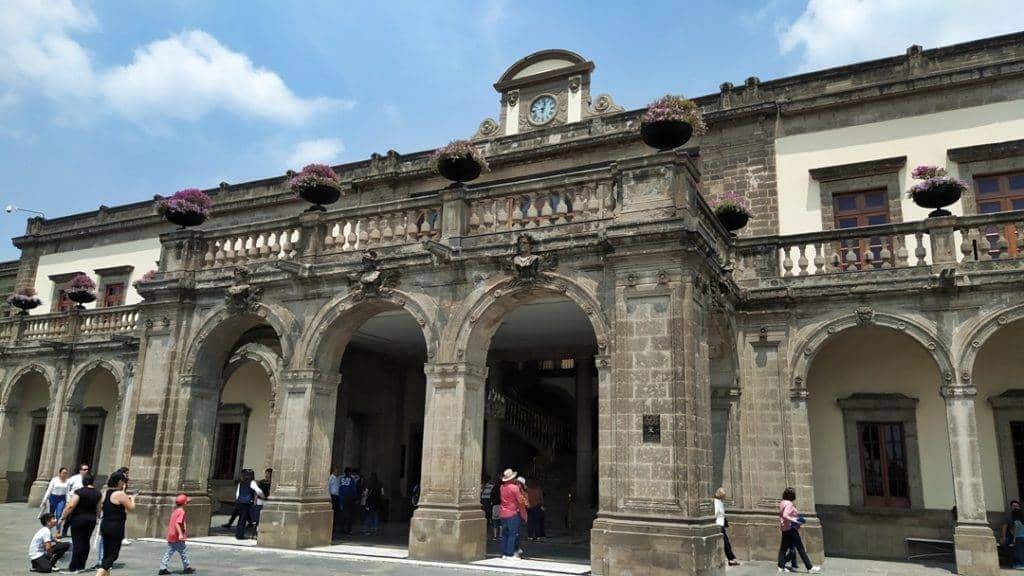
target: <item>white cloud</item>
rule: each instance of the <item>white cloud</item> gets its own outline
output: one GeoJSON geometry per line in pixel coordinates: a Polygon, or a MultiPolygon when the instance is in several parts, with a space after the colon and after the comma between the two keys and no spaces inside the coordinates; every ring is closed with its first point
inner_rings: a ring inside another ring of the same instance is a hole
{"type": "Polygon", "coordinates": [[[284,162],[287,169],[298,170],[309,163],[336,164],[341,161],[341,154],[346,150],[342,140],[335,138],[321,138],[302,141],[296,144],[287,152],[284,162]]]}
{"type": "Polygon", "coordinates": [[[929,48],[1012,32],[1024,28],[1024,12],[1018,0],[810,0],[803,13],[781,30],[779,37],[781,51],[785,54],[795,52],[801,55],[800,69],[811,70],[901,54],[913,43],[929,48]]]}
{"type": "Polygon", "coordinates": [[[94,13],[67,0],[0,0],[0,74],[0,91],[19,96],[23,92],[37,90],[60,105],[68,115],[84,114],[85,104],[96,103],[101,110],[142,123],[160,122],[165,119],[195,121],[215,111],[220,111],[287,124],[303,124],[319,113],[352,108],[353,102],[320,97],[303,98],[296,95],[275,72],[256,66],[246,54],[233,51],[208,33],[197,30],[188,31],[152,42],[135,50],[133,60],[127,65],[98,69],[87,49],[72,36],[96,30],[98,24],[94,13]]]}

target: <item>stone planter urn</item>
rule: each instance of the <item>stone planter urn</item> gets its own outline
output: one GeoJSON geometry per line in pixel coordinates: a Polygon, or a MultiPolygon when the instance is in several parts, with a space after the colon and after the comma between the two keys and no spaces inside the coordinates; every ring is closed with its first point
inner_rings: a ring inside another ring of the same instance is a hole
{"type": "Polygon", "coordinates": [[[652,122],[644,122],[641,126],[641,137],[647,145],[660,151],[670,150],[681,146],[690,140],[694,130],[690,123],[682,120],[660,120],[652,122]]]}

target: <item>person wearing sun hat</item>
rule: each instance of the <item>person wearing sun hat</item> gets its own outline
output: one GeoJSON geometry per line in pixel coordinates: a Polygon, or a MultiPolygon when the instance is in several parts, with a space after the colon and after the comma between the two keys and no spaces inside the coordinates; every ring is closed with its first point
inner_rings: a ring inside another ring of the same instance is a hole
{"type": "Polygon", "coordinates": [[[502,525],[501,545],[502,551],[502,559],[512,559],[521,557],[517,549],[518,534],[522,519],[525,514],[525,504],[523,494],[517,481],[518,474],[513,469],[506,469],[501,478],[500,500],[501,504],[500,513],[502,525]]]}
{"type": "Polygon", "coordinates": [[[186,506],[192,500],[184,493],[177,495],[175,499],[175,508],[171,515],[168,526],[168,531],[166,536],[168,546],[162,558],[158,574],[163,575],[169,574],[168,565],[174,553],[179,553],[183,566],[183,573],[191,574],[196,571],[191,567],[186,548],[187,533],[186,518],[186,506]]]}

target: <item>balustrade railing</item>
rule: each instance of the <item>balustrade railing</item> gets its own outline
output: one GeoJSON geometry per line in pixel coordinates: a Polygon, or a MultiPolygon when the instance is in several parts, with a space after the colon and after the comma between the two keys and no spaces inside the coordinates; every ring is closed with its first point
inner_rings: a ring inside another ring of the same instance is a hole
{"type": "Polygon", "coordinates": [[[219,236],[215,231],[210,234],[203,260],[203,267],[218,267],[263,261],[292,259],[298,255],[298,247],[302,237],[302,229],[294,224],[271,227],[265,230],[240,233],[226,233],[219,236]]]}
{"type": "Polygon", "coordinates": [[[1024,210],[985,215],[938,219],[781,236],[739,239],[735,243],[732,257],[738,280],[769,280],[929,267],[936,264],[947,266],[996,261],[1015,261],[1024,266],[1024,210]]]}
{"type": "Polygon", "coordinates": [[[325,252],[351,251],[410,243],[437,238],[440,234],[441,224],[441,207],[430,207],[399,210],[380,214],[343,216],[327,221],[323,244],[325,252]]]}
{"type": "Polygon", "coordinates": [[[551,189],[518,193],[505,196],[482,198],[470,201],[468,224],[470,234],[477,234],[521,230],[612,217],[616,205],[613,189],[610,182],[599,182],[591,184],[578,186],[556,187],[551,189]]]}
{"type": "Polygon", "coordinates": [[[138,327],[138,309],[134,306],[115,307],[62,312],[36,315],[16,315],[0,321],[0,343],[11,345],[36,342],[45,340],[56,341],[68,341],[82,337],[91,337],[118,334],[132,335],[138,327]]]}

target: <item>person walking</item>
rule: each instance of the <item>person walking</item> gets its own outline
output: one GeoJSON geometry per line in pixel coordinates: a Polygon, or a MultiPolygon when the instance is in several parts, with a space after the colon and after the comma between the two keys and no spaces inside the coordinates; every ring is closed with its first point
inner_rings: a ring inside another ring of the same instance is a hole
{"type": "Polygon", "coordinates": [[[814,566],[806,553],[799,531],[800,526],[805,523],[805,519],[797,510],[794,504],[796,493],[793,488],[787,486],[778,505],[781,533],[782,533],[778,559],[778,572],[794,571],[785,566],[788,557],[791,552],[799,555],[809,573],[820,573],[820,567],[814,566]]]}
{"type": "Polygon", "coordinates": [[[252,511],[252,522],[256,535],[258,536],[259,527],[262,510],[266,501],[269,497],[272,478],[272,468],[265,469],[265,477],[255,483],[259,488],[252,511]]]}
{"type": "Polygon", "coordinates": [[[1019,500],[1011,500],[1009,504],[1009,509],[1004,516],[1001,528],[1001,534],[1000,543],[1006,547],[1014,547],[1015,543],[1014,522],[1015,524],[1014,512],[1020,510],[1021,506],[1019,500]]]}
{"type": "Polygon", "coordinates": [[[61,524],[70,530],[72,541],[72,558],[68,570],[73,571],[85,569],[90,549],[90,541],[96,526],[101,499],[100,491],[95,488],[93,479],[91,475],[87,474],[81,478],[84,486],[76,490],[70,497],[64,509],[61,524]]]}
{"type": "Polygon", "coordinates": [[[734,566],[739,564],[733,552],[727,530],[728,526],[724,500],[726,493],[723,487],[719,487],[714,494],[714,510],[716,523],[719,527],[723,536],[723,545],[725,555],[730,566],[734,566]]]}
{"type": "Polygon", "coordinates": [[[353,477],[351,468],[345,468],[343,474],[339,480],[339,500],[341,508],[341,532],[345,535],[351,535],[356,513],[356,508],[359,498],[357,478],[353,477]]]}
{"type": "Polygon", "coordinates": [[[247,530],[249,525],[252,520],[252,509],[258,499],[264,496],[258,485],[255,481],[253,471],[249,469],[243,469],[241,475],[240,480],[236,488],[235,506],[238,508],[238,521],[235,534],[236,539],[242,540],[247,538],[247,530]]]}
{"type": "Polygon", "coordinates": [[[371,535],[377,534],[380,530],[380,514],[383,502],[383,486],[375,472],[372,472],[366,482],[365,493],[365,504],[366,516],[365,529],[364,534],[371,535]]]}
{"type": "Polygon", "coordinates": [[[53,535],[53,530],[58,522],[51,513],[44,513],[39,519],[42,526],[34,535],[30,542],[28,552],[32,572],[51,573],[58,560],[68,551],[69,543],[56,541],[53,535]]]}
{"type": "Polygon", "coordinates": [[[490,475],[484,474],[481,480],[480,502],[485,515],[487,525],[490,525],[492,520],[492,494],[495,487],[490,475]]]}
{"type": "Polygon", "coordinates": [[[96,576],[108,576],[113,565],[118,558],[124,537],[127,514],[135,509],[135,496],[126,493],[127,477],[120,471],[112,474],[107,483],[107,490],[103,500],[102,509],[102,519],[100,525],[100,533],[103,540],[104,551],[101,566],[97,571],[96,576]]]}
{"type": "MultiPolygon", "coordinates": [[[[88,463],[83,462],[79,467],[77,472],[69,478],[66,488],[66,492],[68,498],[83,486],[82,480],[84,475],[90,474],[90,467],[88,463]]],[[[62,526],[62,536],[68,536],[69,528],[66,524],[62,526]]]]}
{"type": "Polygon", "coordinates": [[[501,546],[503,560],[518,559],[521,555],[517,548],[517,544],[522,518],[525,513],[525,499],[519,487],[517,480],[517,473],[511,469],[506,469],[501,477],[500,502],[500,515],[502,523],[501,546]]]}
{"type": "Polygon", "coordinates": [[[171,515],[168,526],[168,531],[166,537],[168,546],[162,558],[158,574],[163,575],[171,574],[168,567],[174,553],[178,553],[183,565],[183,574],[191,574],[196,572],[191,566],[186,547],[187,534],[186,515],[186,507],[191,499],[185,494],[178,494],[175,499],[175,508],[171,515]]]}
{"type": "Polygon", "coordinates": [[[547,538],[545,530],[545,516],[544,495],[540,482],[535,479],[531,479],[527,484],[527,499],[529,506],[527,509],[527,518],[528,536],[530,540],[536,540],[539,538],[547,538]]]}
{"type": "Polygon", "coordinates": [[[49,482],[40,504],[41,514],[48,512],[57,520],[57,531],[62,533],[62,513],[67,501],[67,490],[69,478],[69,473],[67,467],[61,467],[57,476],[53,477],[49,482]]]}
{"type": "Polygon", "coordinates": [[[338,534],[340,528],[341,508],[339,492],[340,484],[340,475],[337,468],[333,468],[328,480],[328,491],[332,506],[332,537],[338,534]]]}

